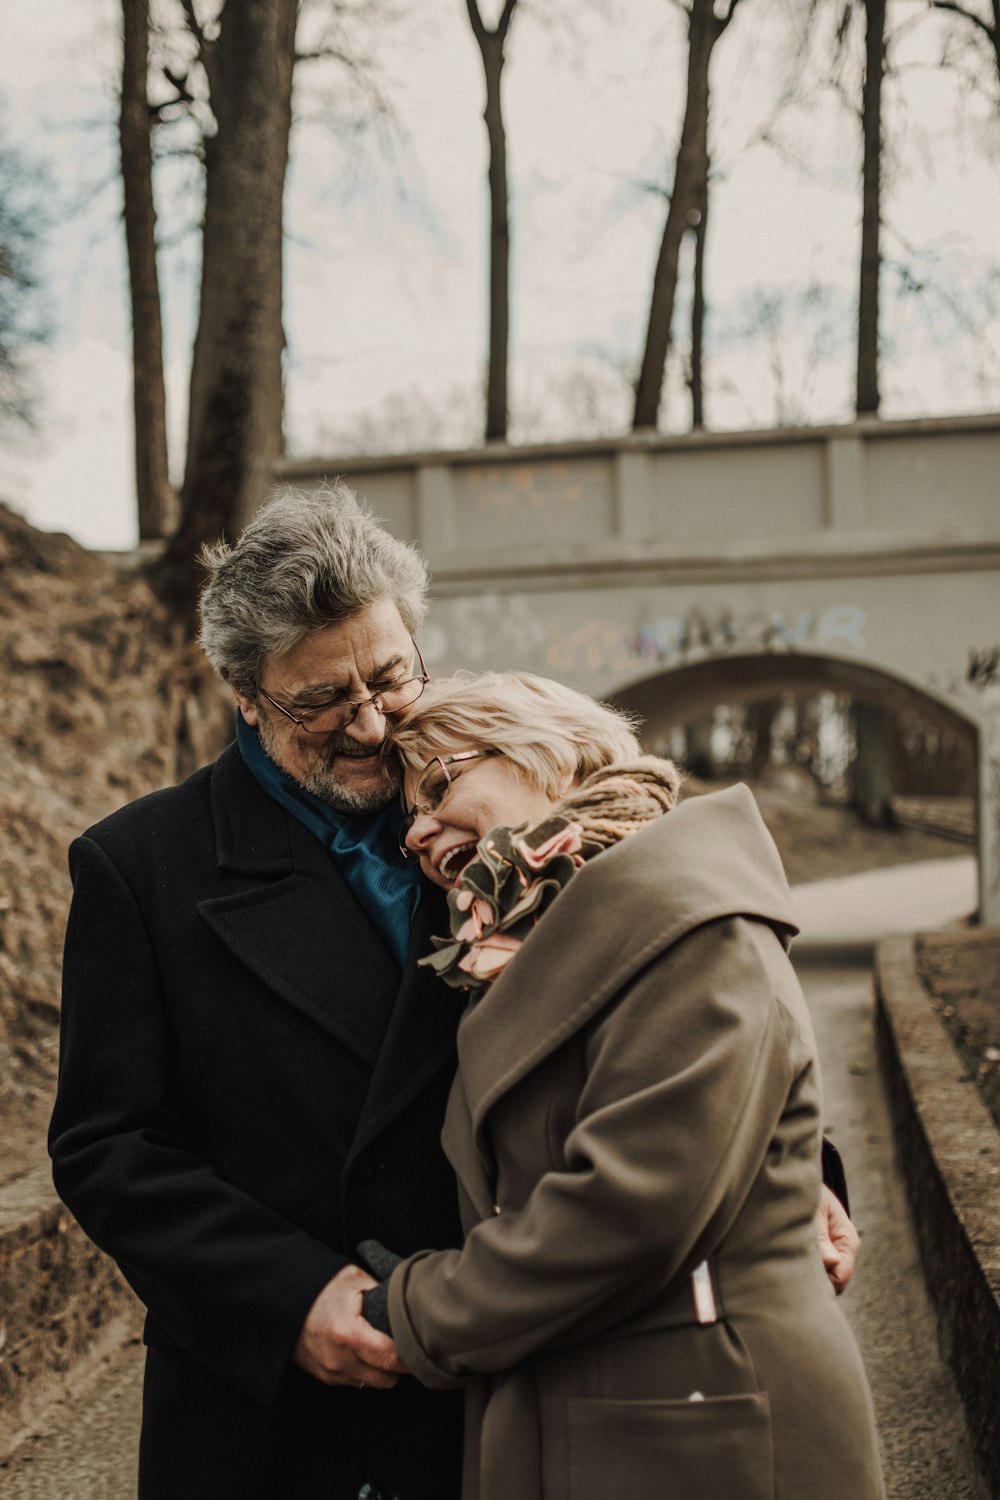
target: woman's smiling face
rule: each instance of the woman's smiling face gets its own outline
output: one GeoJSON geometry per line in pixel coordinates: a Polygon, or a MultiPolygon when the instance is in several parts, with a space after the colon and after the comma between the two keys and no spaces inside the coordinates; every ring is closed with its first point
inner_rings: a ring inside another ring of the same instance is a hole
{"type": "MultiPolygon", "coordinates": [[[[473,857],[477,842],[494,827],[538,822],[554,809],[558,800],[520,775],[507,757],[496,753],[447,765],[451,782],[434,813],[417,812],[405,840],[407,849],[419,857],[420,867],[426,877],[445,889],[451,888],[462,869],[473,857]]],[[[402,778],[406,807],[413,807],[421,771],[408,770],[402,778]]]]}

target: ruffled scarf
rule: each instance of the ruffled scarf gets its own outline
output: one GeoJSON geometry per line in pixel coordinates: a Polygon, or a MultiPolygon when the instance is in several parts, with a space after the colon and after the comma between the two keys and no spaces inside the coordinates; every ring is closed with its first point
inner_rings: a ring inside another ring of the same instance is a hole
{"type": "Polygon", "coordinates": [[[451,986],[480,992],[497,977],[577,870],[590,859],[670,810],[677,800],[682,775],[670,761],[643,756],[633,761],[616,763],[592,773],[537,824],[494,828],[479,842],[477,855],[462,871],[448,897],[451,935],[432,939],[436,951],[420,961],[451,986]]]}

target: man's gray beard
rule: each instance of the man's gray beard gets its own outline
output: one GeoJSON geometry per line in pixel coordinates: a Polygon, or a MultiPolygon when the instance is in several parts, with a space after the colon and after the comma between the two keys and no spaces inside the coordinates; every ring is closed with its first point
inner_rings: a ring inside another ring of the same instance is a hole
{"type": "MultiPolygon", "coordinates": [[[[358,790],[335,778],[326,766],[315,767],[303,778],[296,776],[283,765],[277,751],[277,737],[271,725],[258,717],[258,730],[261,745],[268,757],[300,786],[318,799],[338,812],[353,815],[369,815],[381,811],[398,795],[401,778],[398,770],[393,763],[386,763],[386,777],[382,786],[368,791],[358,790]]],[[[355,747],[353,742],[343,735],[331,735],[323,745],[324,758],[328,763],[338,754],[350,754],[355,747]]]]}

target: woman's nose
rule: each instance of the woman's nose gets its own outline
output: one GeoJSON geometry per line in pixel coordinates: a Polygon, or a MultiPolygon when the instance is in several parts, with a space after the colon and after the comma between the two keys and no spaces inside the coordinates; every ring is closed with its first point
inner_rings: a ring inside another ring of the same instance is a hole
{"type": "Polygon", "coordinates": [[[439,829],[440,825],[434,817],[422,812],[417,812],[406,834],[405,842],[408,849],[415,854],[421,853],[431,841],[439,829]]]}

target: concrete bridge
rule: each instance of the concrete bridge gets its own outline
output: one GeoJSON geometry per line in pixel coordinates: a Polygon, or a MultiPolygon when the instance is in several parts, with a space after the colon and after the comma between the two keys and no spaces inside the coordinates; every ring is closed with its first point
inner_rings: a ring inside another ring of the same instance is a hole
{"type": "Polygon", "coordinates": [[[280,477],[302,487],[343,476],[398,536],[417,542],[433,570],[433,605],[422,645],[433,669],[517,667],[552,675],[644,714],[650,739],[723,703],[791,690],[831,689],[890,707],[912,707],[960,734],[978,755],[980,906],[984,922],[1000,922],[1000,416],[984,416],[673,437],[643,435],[574,444],[287,463],[280,477]]]}

